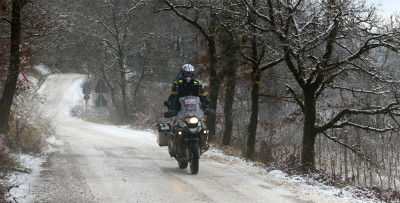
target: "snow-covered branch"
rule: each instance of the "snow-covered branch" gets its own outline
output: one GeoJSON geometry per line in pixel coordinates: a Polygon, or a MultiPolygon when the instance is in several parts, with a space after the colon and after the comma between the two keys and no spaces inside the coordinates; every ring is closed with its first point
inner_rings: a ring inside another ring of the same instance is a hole
{"type": "Polygon", "coordinates": [[[332,86],[329,88],[335,89],[349,91],[355,93],[371,94],[380,95],[384,95],[391,92],[388,90],[380,91],[378,91],[382,89],[382,87],[376,88],[372,90],[357,89],[353,88],[345,87],[336,86],[332,86]]]}
{"type": "Polygon", "coordinates": [[[334,127],[336,124],[336,128],[337,126],[339,121],[346,116],[351,115],[371,115],[386,114],[395,113],[395,112],[400,110],[400,103],[397,101],[387,105],[386,107],[373,107],[362,109],[344,109],[341,111],[328,122],[325,124],[321,126],[316,127],[316,129],[317,133],[321,133],[324,132],[329,129],[334,127]]]}
{"type": "Polygon", "coordinates": [[[368,131],[372,131],[380,133],[382,133],[394,130],[396,128],[390,127],[391,128],[386,128],[380,129],[382,128],[376,128],[369,126],[359,124],[347,121],[345,121],[334,125],[333,126],[332,128],[342,128],[346,126],[354,127],[357,128],[362,129],[368,131]]]}

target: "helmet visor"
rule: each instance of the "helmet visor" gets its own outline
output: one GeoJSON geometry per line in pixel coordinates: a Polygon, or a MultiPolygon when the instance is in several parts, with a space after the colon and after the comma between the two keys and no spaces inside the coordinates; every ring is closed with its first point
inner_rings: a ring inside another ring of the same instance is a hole
{"type": "Polygon", "coordinates": [[[189,72],[185,71],[186,72],[183,72],[184,77],[192,77],[193,76],[193,72],[189,72]]]}

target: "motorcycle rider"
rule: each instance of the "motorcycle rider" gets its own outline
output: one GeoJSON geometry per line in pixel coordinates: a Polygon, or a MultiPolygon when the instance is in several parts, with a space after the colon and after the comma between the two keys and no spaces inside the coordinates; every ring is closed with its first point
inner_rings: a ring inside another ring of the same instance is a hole
{"type": "MultiPolygon", "coordinates": [[[[209,108],[210,101],[209,101],[203,88],[201,83],[194,79],[194,72],[195,70],[193,66],[189,64],[183,65],[179,74],[177,78],[173,83],[171,92],[167,102],[168,110],[163,116],[167,118],[178,114],[177,113],[181,108],[179,100],[180,97],[189,96],[196,96],[200,98],[201,103],[203,111],[207,115],[213,113],[209,108]]],[[[206,140],[208,138],[204,137],[200,142],[201,142],[202,149],[208,150],[209,146],[206,140]]]]}
{"type": "Polygon", "coordinates": [[[205,114],[209,114],[211,112],[208,108],[210,102],[207,97],[200,82],[194,79],[194,70],[195,70],[193,66],[189,64],[184,64],[181,69],[180,74],[177,79],[173,82],[172,89],[170,95],[168,99],[168,107],[169,113],[173,115],[180,110],[180,106],[179,99],[180,97],[189,96],[198,96],[200,99],[205,114]]]}

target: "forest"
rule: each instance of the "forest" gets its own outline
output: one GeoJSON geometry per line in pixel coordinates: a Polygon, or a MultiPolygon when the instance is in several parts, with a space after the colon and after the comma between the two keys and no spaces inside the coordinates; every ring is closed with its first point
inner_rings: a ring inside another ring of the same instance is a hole
{"type": "Polygon", "coordinates": [[[169,121],[162,116],[167,109],[162,104],[169,96],[172,84],[183,64],[192,64],[196,69],[196,78],[202,82],[210,100],[210,109],[215,113],[207,117],[207,125],[210,131],[209,142],[231,153],[292,174],[319,174],[319,178],[328,180],[335,184],[353,185],[362,188],[370,188],[388,196],[399,195],[400,167],[400,81],[399,77],[400,19],[396,14],[387,19],[379,15],[377,6],[362,0],[130,0],[79,1],[67,0],[0,0],[0,132],[6,133],[13,116],[13,97],[26,90],[18,79],[21,71],[29,73],[33,65],[43,64],[56,72],[66,73],[73,72],[87,74],[93,88],[99,79],[105,83],[107,107],[75,108],[75,115],[83,117],[97,117],[109,122],[119,124],[129,124],[139,129],[153,128],[156,123],[169,121]]]}

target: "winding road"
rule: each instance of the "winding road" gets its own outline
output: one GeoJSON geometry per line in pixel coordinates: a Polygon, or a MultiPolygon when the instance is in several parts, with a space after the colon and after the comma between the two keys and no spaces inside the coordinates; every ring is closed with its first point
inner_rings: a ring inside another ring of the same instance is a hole
{"type": "Polygon", "coordinates": [[[41,171],[29,190],[31,199],[26,202],[63,202],[67,203],[86,202],[139,202],[148,203],[161,202],[165,203],[190,202],[250,203],[323,202],[347,202],[345,200],[283,181],[259,168],[238,159],[231,159],[225,160],[219,156],[217,150],[206,152],[200,161],[200,170],[198,175],[190,175],[189,169],[183,170],[179,169],[176,161],[170,158],[166,148],[162,148],[157,145],[155,135],[149,132],[137,131],[111,125],[106,125],[88,122],[70,116],[69,112],[72,107],[84,101],[81,92],[81,86],[86,76],[79,74],[58,74],[49,76],[40,88],[39,93],[47,99],[42,108],[49,116],[53,116],[57,142],[56,151],[50,155],[47,161],[43,163],[41,171]]]}

